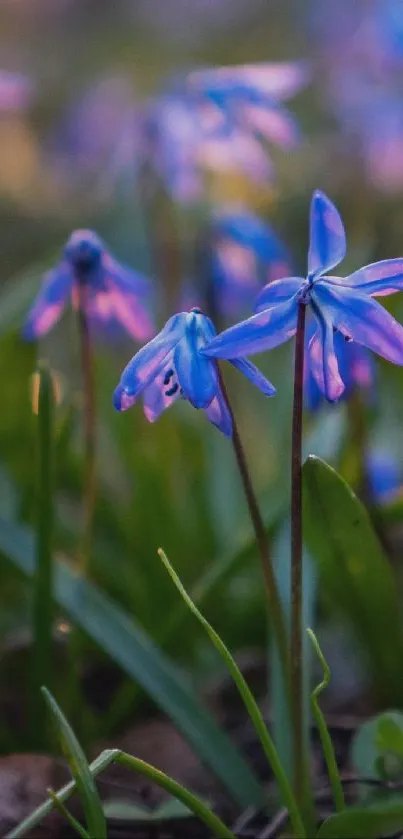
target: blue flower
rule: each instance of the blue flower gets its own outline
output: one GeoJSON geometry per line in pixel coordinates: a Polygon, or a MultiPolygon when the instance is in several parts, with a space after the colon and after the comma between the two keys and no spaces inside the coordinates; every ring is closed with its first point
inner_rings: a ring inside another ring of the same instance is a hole
{"type": "Polygon", "coordinates": [[[35,340],[49,331],[58,320],[69,296],[75,309],[83,306],[90,325],[109,331],[114,331],[116,327],[123,327],[134,339],[144,341],[154,333],[153,323],[148,307],[150,292],[148,280],[140,274],[119,263],[108,250],[97,234],[89,230],[76,230],[70,237],[64,249],[63,257],[56,266],[45,275],[40,292],[27,318],[22,335],[28,340],[35,340]]]}
{"type": "Polygon", "coordinates": [[[397,460],[395,455],[389,450],[383,447],[376,447],[368,453],[366,460],[366,468],[371,489],[375,499],[379,503],[386,503],[391,501],[401,494],[402,490],[402,472],[401,467],[397,460]]]}
{"type": "Polygon", "coordinates": [[[209,270],[212,295],[219,312],[227,316],[236,316],[250,308],[256,296],[264,283],[278,279],[290,270],[291,261],[286,249],[271,227],[253,213],[241,207],[214,213],[211,228],[212,245],[209,270]]]}
{"type": "Polygon", "coordinates": [[[341,262],[346,253],[346,242],[343,224],[337,209],[322,192],[316,191],[312,197],[310,219],[310,241],[307,278],[290,277],[268,284],[258,297],[255,308],[256,314],[247,320],[230,328],[214,338],[204,350],[207,356],[230,358],[262,352],[278,346],[291,338],[296,333],[299,302],[309,307],[316,321],[316,331],[309,344],[309,361],[313,375],[328,400],[335,401],[342,395],[345,386],[340,372],[334,345],[334,330],[340,332],[345,338],[353,340],[398,365],[403,365],[403,327],[372,297],[388,295],[403,288],[403,259],[386,260],[366,266],[344,279],[324,274],[341,262]]]}
{"type": "MultiPolygon", "coordinates": [[[[128,364],[122,374],[120,382],[114,393],[114,405],[117,411],[126,411],[142,394],[145,414],[149,422],[154,422],[164,410],[180,398],[188,400],[195,408],[204,410],[209,421],[218,427],[227,437],[232,435],[232,421],[226,398],[222,391],[216,362],[202,354],[202,350],[216,334],[213,322],[196,308],[189,312],[182,312],[170,318],[160,333],[140,350],[128,364]]],[[[255,366],[245,358],[229,359],[233,365],[243,373],[268,397],[276,391],[255,366]]]]}
{"type": "MultiPolygon", "coordinates": [[[[371,396],[374,390],[375,366],[371,354],[362,346],[353,341],[348,341],[339,331],[334,332],[334,348],[341,377],[345,386],[342,398],[349,398],[356,388],[363,391],[371,396]]],[[[307,322],[305,341],[304,390],[306,407],[313,412],[317,410],[323,401],[324,395],[313,374],[313,367],[310,362],[309,351],[309,344],[316,331],[315,320],[311,316],[307,322]]]]}

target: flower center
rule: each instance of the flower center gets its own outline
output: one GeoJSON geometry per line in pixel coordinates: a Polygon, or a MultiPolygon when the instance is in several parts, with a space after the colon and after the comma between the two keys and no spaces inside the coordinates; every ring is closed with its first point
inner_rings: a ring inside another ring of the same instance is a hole
{"type": "Polygon", "coordinates": [[[177,381],[173,381],[175,374],[174,370],[171,368],[167,370],[164,376],[163,383],[165,391],[164,391],[166,396],[170,397],[175,395],[179,389],[179,385],[177,381]]]}

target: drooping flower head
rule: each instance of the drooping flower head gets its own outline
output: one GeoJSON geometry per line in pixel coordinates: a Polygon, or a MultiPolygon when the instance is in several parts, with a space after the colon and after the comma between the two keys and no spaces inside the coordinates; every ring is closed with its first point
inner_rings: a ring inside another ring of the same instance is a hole
{"type": "Polygon", "coordinates": [[[339,367],[334,344],[335,331],[382,356],[393,363],[403,365],[403,327],[372,297],[388,295],[403,288],[403,259],[391,259],[368,265],[345,278],[325,274],[341,262],[346,253],[346,239],[341,217],[332,202],[319,190],[312,197],[310,219],[310,240],[307,277],[290,277],[268,284],[258,297],[255,308],[256,314],[247,320],[230,328],[214,338],[204,352],[210,357],[236,358],[243,355],[250,355],[271,349],[287,341],[296,333],[299,303],[309,306],[316,322],[316,330],[309,344],[308,352],[310,369],[319,387],[329,401],[338,400],[345,388],[339,367]]]}
{"type": "MultiPolygon", "coordinates": [[[[182,312],[170,318],[160,333],[141,349],[126,366],[114,395],[114,404],[117,411],[125,411],[135,403],[139,396],[143,397],[145,415],[150,422],[154,422],[165,410],[179,398],[187,400],[195,408],[204,410],[209,421],[218,427],[227,437],[232,435],[232,419],[225,396],[222,391],[217,365],[215,361],[203,355],[202,350],[216,334],[213,322],[198,309],[194,309],[189,312],[182,312]]],[[[233,365],[243,373],[268,397],[276,391],[255,366],[245,358],[229,359],[233,365]]]]}
{"type": "Polygon", "coordinates": [[[61,259],[56,266],[45,275],[40,292],[27,318],[23,331],[24,337],[28,340],[35,340],[48,332],[59,319],[66,302],[70,298],[75,309],[83,304],[90,326],[108,331],[121,327],[135,339],[141,341],[151,336],[154,330],[149,308],[150,288],[148,280],[142,275],[118,262],[95,232],[88,230],[76,230],[71,235],[66,245],[61,259]]]}
{"type": "MultiPolygon", "coordinates": [[[[339,332],[335,330],[334,337],[334,348],[341,378],[345,386],[341,399],[349,398],[355,390],[363,391],[370,400],[374,392],[375,372],[375,367],[373,359],[369,351],[361,345],[347,339],[339,332]]],[[[309,345],[316,332],[315,318],[310,316],[306,328],[305,342],[304,389],[306,407],[312,412],[316,411],[324,400],[324,395],[313,375],[309,357],[309,345]]]]}

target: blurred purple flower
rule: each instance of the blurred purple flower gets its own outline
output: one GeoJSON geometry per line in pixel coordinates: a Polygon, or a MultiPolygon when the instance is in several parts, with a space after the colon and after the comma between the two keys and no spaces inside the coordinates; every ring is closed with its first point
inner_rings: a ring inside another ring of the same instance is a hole
{"type": "Polygon", "coordinates": [[[387,448],[377,446],[368,453],[366,460],[366,466],[369,483],[375,499],[379,503],[387,503],[394,500],[397,496],[401,495],[403,486],[402,475],[402,469],[395,456],[387,448]]]}
{"type": "MultiPolygon", "coordinates": [[[[142,394],[145,414],[149,422],[154,422],[162,413],[179,398],[189,401],[195,408],[204,410],[208,419],[226,436],[232,436],[232,420],[225,396],[222,391],[216,362],[203,355],[201,351],[216,333],[213,322],[198,309],[187,312],[182,312],[170,318],[160,333],[151,341],[138,351],[126,367],[114,395],[114,404],[117,411],[125,411],[135,403],[138,397],[142,394]]],[[[245,375],[267,396],[273,395],[276,391],[255,366],[245,358],[238,358],[230,362],[245,375]]]]}
{"type": "Polygon", "coordinates": [[[123,173],[132,172],[132,181],[137,170],[141,146],[140,115],[134,99],[130,80],[124,77],[106,76],[89,85],[81,96],[73,100],[53,134],[50,141],[50,150],[53,155],[57,168],[69,178],[81,182],[84,175],[113,183],[123,173]]]}
{"type": "Polygon", "coordinates": [[[211,227],[212,246],[211,250],[210,271],[206,272],[210,275],[211,291],[218,311],[225,316],[238,316],[251,307],[254,300],[264,284],[276,280],[290,272],[291,268],[291,261],[286,249],[270,226],[253,213],[243,207],[217,211],[213,217],[211,227]]]}
{"type": "Polygon", "coordinates": [[[296,333],[299,303],[308,305],[316,321],[316,331],[309,344],[309,360],[312,374],[320,389],[329,401],[336,401],[344,391],[345,385],[340,372],[334,344],[335,330],[398,365],[403,365],[403,328],[372,296],[386,296],[403,288],[403,259],[386,260],[366,266],[343,279],[325,274],[341,262],[347,252],[344,227],[337,209],[322,192],[316,191],[312,198],[310,216],[310,241],[307,278],[290,277],[270,283],[259,295],[255,308],[256,314],[247,320],[226,330],[211,341],[203,352],[211,357],[234,358],[266,351],[287,341],[296,333]]]}
{"type": "Polygon", "coordinates": [[[31,80],[23,74],[4,70],[0,70],[0,114],[18,112],[25,110],[31,103],[33,91],[33,85],[31,80]]]}
{"type": "Polygon", "coordinates": [[[57,265],[45,275],[40,292],[27,318],[22,335],[28,340],[35,340],[48,332],[59,319],[66,302],[70,298],[75,309],[84,306],[90,325],[105,332],[113,332],[119,327],[125,329],[135,340],[144,341],[153,334],[154,328],[149,308],[150,289],[148,280],[137,272],[119,263],[108,250],[97,234],[89,230],[76,230],[70,237],[64,249],[63,257],[57,265]]]}
{"type": "Polygon", "coordinates": [[[339,4],[321,4],[316,0],[313,26],[322,60],[321,72],[324,83],[326,102],[336,114],[351,146],[359,146],[369,177],[377,188],[390,192],[401,189],[403,182],[403,6],[400,0],[375,0],[370,5],[362,0],[352,3],[348,0],[340,0],[339,4]]]}

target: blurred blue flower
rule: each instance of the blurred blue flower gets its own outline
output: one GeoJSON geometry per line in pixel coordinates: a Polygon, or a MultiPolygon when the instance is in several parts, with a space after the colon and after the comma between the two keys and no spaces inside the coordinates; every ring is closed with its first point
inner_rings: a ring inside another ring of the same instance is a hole
{"type": "MultiPolygon", "coordinates": [[[[187,312],[182,312],[170,318],[160,333],[140,350],[128,364],[122,374],[120,382],[114,393],[114,405],[117,411],[125,411],[133,405],[138,397],[142,394],[145,414],[149,422],[154,422],[164,410],[180,398],[187,400],[196,408],[204,410],[208,419],[226,436],[232,436],[232,419],[225,396],[222,391],[216,362],[202,354],[202,350],[216,334],[213,322],[198,309],[187,312]]],[[[266,396],[274,395],[275,389],[247,358],[230,359],[232,364],[248,377],[266,396]]]]}
{"type": "Polygon", "coordinates": [[[366,460],[366,466],[369,483],[375,499],[379,503],[386,503],[394,499],[397,495],[401,494],[403,485],[402,476],[402,470],[395,456],[390,450],[377,446],[368,453],[366,460]]]}
{"type": "Polygon", "coordinates": [[[262,63],[202,69],[192,72],[188,78],[190,89],[214,106],[220,115],[222,128],[230,133],[235,129],[244,131],[259,138],[278,144],[287,149],[295,147],[299,137],[299,131],[295,119],[280,103],[297,93],[308,82],[307,66],[301,63],[262,63]]]}
{"type": "Polygon", "coordinates": [[[31,103],[33,91],[33,85],[31,80],[26,76],[20,73],[3,70],[0,70],[0,114],[5,113],[19,112],[25,110],[31,103]]]}
{"type": "Polygon", "coordinates": [[[256,215],[245,208],[235,207],[216,211],[213,215],[211,226],[211,244],[210,265],[207,270],[216,309],[224,316],[238,316],[251,307],[255,298],[265,283],[276,280],[290,272],[291,262],[288,252],[271,227],[256,215]]]}
{"type": "Polygon", "coordinates": [[[309,364],[314,379],[329,401],[335,401],[342,395],[345,386],[340,372],[334,344],[335,329],[344,336],[370,349],[394,363],[403,365],[403,327],[371,296],[385,296],[403,288],[403,259],[386,260],[366,266],[345,278],[324,275],[343,260],[346,250],[346,239],[341,217],[332,202],[319,190],[312,197],[310,216],[310,241],[307,278],[291,277],[269,283],[258,297],[255,309],[257,313],[247,320],[230,328],[214,338],[203,351],[208,356],[230,358],[258,353],[275,347],[290,339],[296,333],[299,302],[309,306],[316,323],[316,330],[309,344],[309,364]]]}
{"type": "Polygon", "coordinates": [[[27,318],[22,335],[28,340],[35,340],[49,331],[60,317],[66,301],[70,297],[75,310],[83,305],[91,327],[113,332],[118,327],[123,327],[135,340],[144,341],[155,332],[149,308],[150,288],[148,280],[141,274],[119,263],[108,250],[97,234],[89,230],[76,230],[70,237],[64,249],[63,257],[56,266],[45,275],[40,292],[27,318]]]}
{"type": "MultiPolygon", "coordinates": [[[[374,364],[371,354],[362,346],[353,341],[347,340],[337,329],[334,334],[334,349],[341,378],[345,387],[342,398],[349,398],[356,388],[372,396],[374,390],[375,374],[374,364]]],[[[304,384],[304,391],[306,407],[311,411],[316,411],[323,401],[324,395],[312,372],[312,365],[309,354],[309,345],[316,332],[315,318],[309,317],[306,328],[305,347],[304,384]]]]}

